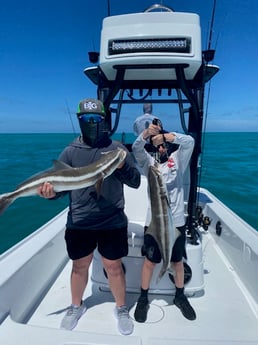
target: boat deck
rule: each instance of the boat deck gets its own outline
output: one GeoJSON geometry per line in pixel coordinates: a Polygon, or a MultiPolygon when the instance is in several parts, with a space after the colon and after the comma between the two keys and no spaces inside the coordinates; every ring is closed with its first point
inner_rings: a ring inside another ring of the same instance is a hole
{"type": "MultiPolygon", "coordinates": [[[[101,345],[116,345],[120,344],[137,345],[193,345],[198,344],[213,345],[258,344],[258,333],[257,276],[257,231],[243,227],[242,223],[210,194],[206,191],[204,200],[208,201],[209,208],[205,209],[205,213],[213,220],[207,232],[200,229],[202,240],[201,249],[203,253],[200,271],[204,281],[196,285],[202,287],[192,294],[189,286],[197,275],[193,273],[192,279],[185,289],[191,294],[190,301],[196,311],[197,319],[193,321],[185,319],[178,308],[173,305],[173,286],[166,290],[166,294],[150,294],[151,303],[146,323],[134,323],[134,332],[129,336],[123,336],[119,334],[114,314],[115,303],[111,294],[107,288],[102,289],[90,280],[83,297],[87,310],[73,331],[60,330],[60,323],[71,301],[69,283],[70,279],[71,263],[65,255],[64,232],[67,211],[65,210],[1,257],[0,296],[0,317],[2,321],[0,329],[0,343],[7,345],[21,344],[26,345],[101,345]],[[216,235],[216,212],[223,216],[223,230],[220,237],[216,235]],[[242,282],[235,267],[242,266],[241,275],[248,278],[242,282]],[[222,249],[233,256],[234,268],[222,249]],[[234,232],[229,229],[226,223],[233,223],[234,232]],[[246,234],[244,240],[237,236],[237,231],[242,235],[246,234]],[[249,288],[253,295],[246,290],[245,283],[249,288]],[[241,264],[236,262],[239,257],[241,264]]],[[[128,202],[129,227],[134,233],[138,229],[142,229],[144,216],[141,209],[147,209],[143,202],[147,200],[145,193],[139,193],[138,201],[142,208],[136,209],[128,202]]],[[[134,310],[138,295],[138,279],[140,291],[140,279],[135,278],[136,290],[127,294],[127,304],[130,309],[130,316],[134,320],[134,310]]],[[[143,259],[138,257],[139,278],[143,259]]],[[[128,265],[127,276],[131,274],[129,269],[134,270],[136,266],[128,265]]],[[[134,247],[139,256],[140,247],[134,247]]],[[[128,188],[127,196],[134,191],[128,188]]],[[[147,192],[144,184],[141,190],[147,192]]],[[[163,277],[162,282],[166,279],[170,282],[167,277],[163,277]]],[[[132,197],[126,200],[137,200],[132,197]]],[[[140,244],[135,237],[135,243],[140,244]]]]}
{"type": "MultiPolygon", "coordinates": [[[[173,295],[150,295],[151,303],[147,321],[143,324],[134,322],[134,331],[132,335],[121,340],[113,313],[115,305],[111,294],[107,291],[101,291],[90,283],[85,291],[84,300],[88,309],[73,331],[62,331],[60,335],[64,332],[66,341],[59,344],[69,344],[73,340],[72,344],[90,344],[92,338],[97,343],[106,344],[117,343],[113,336],[118,336],[118,343],[122,342],[127,344],[131,338],[133,344],[157,344],[161,345],[172,344],[253,344],[258,344],[258,321],[240,281],[217,246],[212,236],[208,233],[203,236],[205,293],[201,296],[189,298],[196,311],[198,318],[194,321],[189,321],[183,317],[179,309],[173,306],[173,295]],[[76,343],[77,335],[81,342],[76,343]],[[100,330],[103,335],[100,337],[100,330]]],[[[29,325],[44,327],[49,330],[58,329],[61,321],[70,302],[69,278],[71,266],[69,262],[45,298],[29,321],[29,325]]],[[[127,303],[130,308],[130,315],[133,319],[134,307],[139,294],[130,293],[127,297],[127,303]]]]}

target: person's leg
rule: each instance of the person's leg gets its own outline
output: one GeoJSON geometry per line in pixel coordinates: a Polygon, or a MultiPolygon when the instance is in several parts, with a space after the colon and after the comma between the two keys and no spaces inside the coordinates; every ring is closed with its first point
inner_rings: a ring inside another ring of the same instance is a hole
{"type": "Polygon", "coordinates": [[[71,274],[71,282],[70,280],[71,287],[72,303],[62,321],[60,326],[62,329],[71,330],[76,326],[80,317],[86,312],[86,307],[82,301],[83,294],[87,284],[88,280],[88,272],[90,264],[92,260],[93,255],[91,254],[87,256],[77,260],[73,260],[73,264],[71,274]]]}
{"type": "Polygon", "coordinates": [[[119,307],[123,305],[125,305],[125,278],[124,273],[122,267],[121,259],[114,260],[110,260],[102,257],[103,263],[103,265],[106,271],[108,277],[109,283],[110,288],[115,300],[117,307],[119,307]]]}
{"type": "Polygon", "coordinates": [[[125,276],[122,265],[122,259],[110,260],[102,257],[104,267],[106,271],[108,277],[109,283],[110,288],[116,303],[115,313],[117,317],[118,321],[118,328],[120,333],[124,335],[128,335],[133,332],[134,326],[129,314],[128,310],[126,306],[126,293],[125,276]]]}
{"type": "Polygon", "coordinates": [[[174,278],[175,282],[176,292],[174,300],[174,304],[180,309],[185,318],[189,320],[195,320],[196,318],[196,314],[194,310],[184,293],[184,268],[183,261],[179,261],[181,262],[176,262],[172,263],[172,267],[174,268],[175,273],[174,278]]]}
{"type": "Polygon", "coordinates": [[[179,261],[181,262],[175,262],[171,263],[172,265],[172,267],[175,273],[174,275],[175,285],[178,288],[183,288],[184,286],[184,268],[183,261],[179,261]]]}
{"type": "Polygon", "coordinates": [[[91,254],[87,256],[77,260],[73,260],[73,264],[71,274],[71,286],[72,304],[75,305],[80,306],[82,301],[83,294],[87,284],[88,280],[88,275],[89,267],[91,263],[93,256],[93,254],[91,254]]]}
{"type": "Polygon", "coordinates": [[[106,230],[102,232],[99,238],[98,243],[98,249],[102,257],[103,265],[107,274],[108,279],[110,288],[116,303],[115,313],[118,320],[118,328],[120,333],[124,335],[128,335],[132,333],[134,328],[133,322],[129,315],[128,309],[126,306],[126,291],[125,276],[124,271],[122,265],[122,258],[128,254],[128,248],[127,227],[125,227],[120,229],[106,230]]]}
{"type": "Polygon", "coordinates": [[[152,262],[146,258],[145,257],[144,263],[142,268],[141,283],[141,288],[148,291],[150,284],[154,269],[156,265],[156,264],[152,262]]]}
{"type": "Polygon", "coordinates": [[[67,250],[69,257],[73,262],[70,280],[70,284],[71,294],[72,303],[68,309],[61,323],[61,328],[64,329],[71,330],[77,325],[78,321],[83,314],[86,310],[86,306],[82,301],[83,294],[87,284],[88,280],[88,273],[89,267],[93,257],[93,252],[96,246],[96,241],[94,237],[94,233],[83,230],[77,230],[67,228],[65,233],[65,237],[67,250]]]}
{"type": "Polygon", "coordinates": [[[195,320],[196,316],[195,312],[184,293],[184,270],[183,257],[186,258],[186,254],[185,245],[186,241],[185,230],[185,227],[177,227],[181,234],[177,239],[173,247],[171,261],[171,265],[175,272],[174,277],[176,292],[174,300],[174,304],[179,308],[184,316],[185,317],[190,320],[195,320]]]}
{"type": "Polygon", "coordinates": [[[148,292],[154,269],[157,263],[161,262],[161,257],[159,249],[157,244],[154,238],[150,235],[146,234],[144,237],[144,244],[142,248],[142,254],[145,258],[142,269],[141,280],[141,293],[137,303],[134,315],[136,321],[141,323],[146,321],[149,308],[148,292]]]}

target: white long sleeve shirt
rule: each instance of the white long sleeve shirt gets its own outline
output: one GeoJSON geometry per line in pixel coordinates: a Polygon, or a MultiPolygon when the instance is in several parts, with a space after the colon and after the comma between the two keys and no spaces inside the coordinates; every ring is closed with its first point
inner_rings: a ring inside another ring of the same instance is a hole
{"type": "MultiPolygon", "coordinates": [[[[179,148],[175,151],[171,153],[167,161],[159,165],[159,168],[162,173],[164,181],[167,185],[167,189],[170,200],[170,206],[172,211],[174,224],[177,227],[185,225],[184,206],[184,188],[183,184],[184,180],[184,174],[186,171],[190,160],[194,145],[194,139],[189,135],[172,132],[175,136],[173,143],[178,144],[179,148]]],[[[144,148],[146,142],[143,138],[141,133],[132,145],[132,150],[136,160],[144,175],[147,177],[150,165],[154,165],[155,160],[144,148]]],[[[150,206],[147,213],[146,224],[148,226],[151,219],[150,206]]]]}

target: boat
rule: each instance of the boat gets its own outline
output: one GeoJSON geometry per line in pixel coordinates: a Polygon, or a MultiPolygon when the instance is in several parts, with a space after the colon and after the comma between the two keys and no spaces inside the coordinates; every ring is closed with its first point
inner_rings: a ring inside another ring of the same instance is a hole
{"type": "MultiPolygon", "coordinates": [[[[0,343],[6,345],[22,344],[75,345],[125,344],[142,345],[191,345],[202,344],[209,345],[258,344],[258,294],[257,273],[258,251],[258,232],[233,212],[211,193],[199,185],[200,165],[202,150],[205,87],[220,69],[212,64],[214,49],[202,51],[200,22],[198,14],[176,12],[167,6],[154,5],[142,12],[106,17],[103,21],[100,52],[91,52],[90,61],[93,65],[84,70],[85,75],[96,87],[96,95],[105,105],[110,125],[110,135],[116,133],[119,122],[123,120],[123,106],[148,102],[178,107],[178,112],[183,131],[194,136],[195,146],[185,183],[185,215],[187,223],[187,249],[188,259],[185,263],[185,291],[196,311],[197,317],[195,321],[186,320],[173,304],[174,286],[172,277],[167,273],[158,283],[156,279],[160,268],[157,264],[150,289],[150,308],[146,323],[134,323],[134,332],[129,336],[123,336],[118,333],[116,322],[112,315],[115,306],[97,250],[91,268],[91,277],[83,297],[88,310],[73,331],[60,330],[60,323],[70,303],[70,288],[69,284],[71,265],[66,253],[64,238],[67,208],[23,240],[0,255],[0,343]]],[[[143,240],[143,229],[147,207],[147,179],[142,175],[140,188],[134,189],[125,186],[125,209],[129,223],[128,231],[129,253],[123,260],[127,290],[127,301],[131,318],[134,319],[134,308],[139,295],[142,262],[141,247],[143,240]]],[[[122,140],[131,152],[131,146],[123,133],[122,140]]]]}

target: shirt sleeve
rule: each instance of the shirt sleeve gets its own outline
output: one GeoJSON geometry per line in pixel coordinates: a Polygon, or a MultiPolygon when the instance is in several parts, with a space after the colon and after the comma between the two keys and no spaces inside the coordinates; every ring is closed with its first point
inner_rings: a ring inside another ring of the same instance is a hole
{"type": "Polygon", "coordinates": [[[145,176],[149,176],[148,175],[149,166],[154,165],[154,158],[146,151],[144,147],[146,143],[146,140],[143,139],[142,134],[140,134],[135,141],[132,146],[132,150],[135,158],[139,167],[142,171],[145,176]]]}
{"type": "Polygon", "coordinates": [[[127,155],[122,168],[118,169],[115,170],[115,174],[118,179],[123,183],[133,188],[138,188],[140,185],[141,176],[130,153],[129,153],[125,147],[122,148],[127,151],[127,155]]]}
{"type": "Polygon", "coordinates": [[[172,133],[176,136],[175,137],[174,143],[179,145],[180,159],[182,172],[184,173],[188,165],[193,151],[194,145],[195,142],[193,137],[189,135],[174,132],[172,133]]]}

